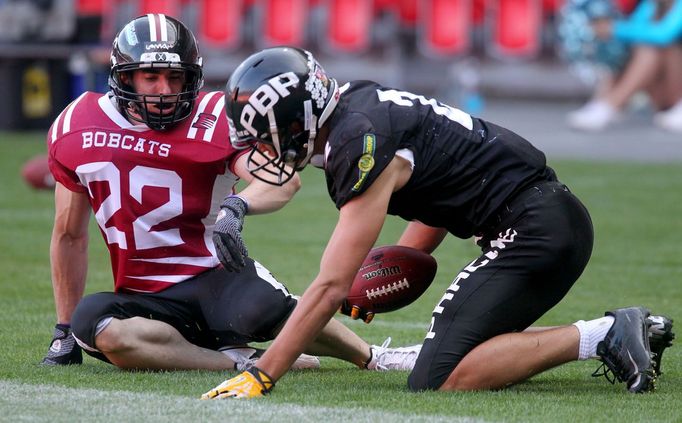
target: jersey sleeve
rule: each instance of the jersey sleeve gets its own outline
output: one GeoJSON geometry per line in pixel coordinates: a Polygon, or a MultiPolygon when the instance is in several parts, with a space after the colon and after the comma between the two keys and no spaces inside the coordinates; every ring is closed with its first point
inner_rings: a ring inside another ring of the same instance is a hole
{"type": "Polygon", "coordinates": [[[351,123],[341,127],[338,133],[331,135],[331,149],[328,159],[326,168],[328,188],[338,210],[350,200],[366,191],[388,165],[395,155],[397,148],[396,143],[391,141],[391,137],[378,133],[369,119],[362,115],[355,114],[347,121],[351,123]]]}
{"type": "Polygon", "coordinates": [[[65,154],[63,151],[65,140],[63,139],[70,135],[61,136],[61,137],[51,135],[57,131],[56,127],[59,123],[61,115],[55,121],[48,132],[47,138],[48,164],[50,171],[56,181],[63,185],[71,191],[83,193],[87,191],[86,187],[82,185],[75,171],[76,170],[70,169],[58,159],[61,154],[65,154]]]}

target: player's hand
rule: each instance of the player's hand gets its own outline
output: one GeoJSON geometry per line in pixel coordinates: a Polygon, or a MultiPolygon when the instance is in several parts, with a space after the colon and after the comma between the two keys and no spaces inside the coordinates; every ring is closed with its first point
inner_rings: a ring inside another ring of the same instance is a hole
{"type": "Polygon", "coordinates": [[[245,259],[248,255],[248,251],[242,239],[241,232],[243,225],[244,216],[248,209],[246,201],[240,197],[235,195],[229,195],[223,202],[220,207],[220,211],[217,218],[213,233],[213,241],[216,248],[217,257],[227,271],[239,272],[245,265],[245,259]]]}
{"type": "Polygon", "coordinates": [[[270,376],[253,365],[248,369],[237,376],[227,380],[222,383],[215,388],[205,393],[201,396],[201,400],[233,398],[255,398],[263,396],[267,394],[273,389],[275,385],[270,376]]]}
{"type": "Polygon", "coordinates": [[[350,316],[353,320],[362,319],[366,323],[370,323],[374,317],[374,312],[369,311],[364,309],[359,306],[350,304],[348,300],[344,300],[340,308],[340,312],[345,315],[350,316]]]}
{"type": "Polygon", "coordinates": [[[82,364],[82,351],[80,347],[76,342],[71,331],[70,326],[58,324],[55,327],[53,337],[46,355],[41,362],[41,364],[48,365],[59,365],[82,364]]]}

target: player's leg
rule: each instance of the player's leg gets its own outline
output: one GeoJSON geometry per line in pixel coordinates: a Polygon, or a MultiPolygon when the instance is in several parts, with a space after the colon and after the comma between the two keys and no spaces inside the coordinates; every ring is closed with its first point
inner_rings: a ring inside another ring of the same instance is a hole
{"type": "Polygon", "coordinates": [[[191,339],[195,344],[201,337],[201,332],[205,330],[201,322],[194,322],[185,319],[186,311],[162,301],[157,301],[153,296],[109,293],[99,293],[85,297],[77,307],[73,320],[74,333],[86,353],[125,369],[156,369],[161,370],[188,369],[226,370],[235,368],[235,362],[222,353],[198,346],[187,340],[191,339]],[[183,334],[176,328],[182,328],[183,334]]]}
{"type": "MultiPolygon", "coordinates": [[[[219,269],[210,277],[210,281],[202,285],[200,296],[204,316],[214,337],[223,345],[269,341],[275,337],[293,310],[297,301],[288,291],[285,286],[275,279],[268,270],[259,263],[248,259],[246,267],[240,272],[231,274],[219,269]]],[[[339,321],[332,319],[325,327],[319,336],[306,350],[306,354],[334,357],[348,362],[362,368],[376,369],[379,356],[389,357],[385,354],[393,354],[391,369],[410,370],[413,364],[416,354],[413,349],[394,349],[371,346],[339,321]],[[398,359],[412,355],[412,362],[398,359]]]]}
{"type": "Polygon", "coordinates": [[[592,231],[588,214],[579,202],[559,184],[546,184],[538,189],[527,191],[508,204],[509,213],[494,234],[500,237],[485,237],[483,255],[462,270],[434,310],[431,327],[409,381],[410,389],[444,389],[451,390],[496,389],[518,382],[552,366],[577,358],[580,337],[576,328],[569,326],[520,334],[563,297],[581,273],[590,256],[592,245],[592,231]]]}

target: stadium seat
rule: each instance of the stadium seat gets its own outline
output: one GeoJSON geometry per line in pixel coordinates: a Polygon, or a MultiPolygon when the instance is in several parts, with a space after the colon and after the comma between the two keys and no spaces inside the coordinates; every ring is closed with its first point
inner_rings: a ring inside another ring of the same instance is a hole
{"type": "Polygon", "coordinates": [[[616,4],[618,5],[620,9],[623,13],[628,14],[635,8],[638,2],[637,0],[616,0],[616,4]]]}
{"type": "Polygon", "coordinates": [[[327,17],[327,33],[326,42],[329,48],[333,51],[338,51],[348,53],[360,53],[366,51],[371,43],[371,31],[373,15],[373,6],[371,1],[361,0],[327,0],[324,5],[327,17]]]}
{"type": "Polygon", "coordinates": [[[225,49],[232,49],[238,47],[241,41],[241,27],[243,7],[243,0],[202,0],[198,22],[197,35],[201,44],[210,48],[225,49]]]}
{"type": "Polygon", "coordinates": [[[489,29],[488,52],[493,56],[499,58],[526,59],[531,58],[537,55],[541,46],[542,16],[542,5],[541,0],[498,0],[489,2],[489,29]]]}
{"type": "Polygon", "coordinates": [[[105,5],[105,0],[77,0],[76,6],[77,14],[83,16],[87,16],[102,15],[104,11],[105,5]]]}
{"type": "Polygon", "coordinates": [[[548,17],[555,16],[559,11],[564,4],[565,0],[542,0],[542,4],[544,15],[548,17]]]}
{"type": "Polygon", "coordinates": [[[396,0],[397,4],[398,12],[402,25],[406,27],[413,27],[416,25],[418,12],[419,7],[418,6],[419,0],[396,0]]]}
{"type": "Polygon", "coordinates": [[[260,25],[257,25],[256,32],[261,31],[257,36],[259,43],[265,47],[283,45],[288,45],[304,47],[305,39],[305,30],[307,26],[307,14],[309,5],[307,0],[264,0],[255,6],[260,6],[262,19],[260,25]]]}
{"type": "Polygon", "coordinates": [[[162,13],[173,17],[180,18],[181,12],[181,0],[140,0],[138,4],[138,15],[141,15],[151,13],[162,13]]]}
{"type": "Polygon", "coordinates": [[[472,0],[422,0],[420,4],[418,27],[419,31],[419,45],[426,56],[454,56],[467,53],[470,47],[472,15],[472,0]]]}

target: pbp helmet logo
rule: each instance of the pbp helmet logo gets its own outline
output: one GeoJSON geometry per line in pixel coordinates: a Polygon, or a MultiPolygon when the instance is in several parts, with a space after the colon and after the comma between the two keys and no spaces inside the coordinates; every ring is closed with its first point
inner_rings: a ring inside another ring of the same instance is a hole
{"type": "Polygon", "coordinates": [[[259,137],[257,131],[253,126],[253,122],[257,115],[264,116],[269,112],[280,99],[288,96],[292,92],[287,88],[298,86],[299,79],[294,72],[286,72],[270,79],[253,92],[249,98],[248,103],[243,109],[240,118],[241,125],[254,137],[259,137]]]}

